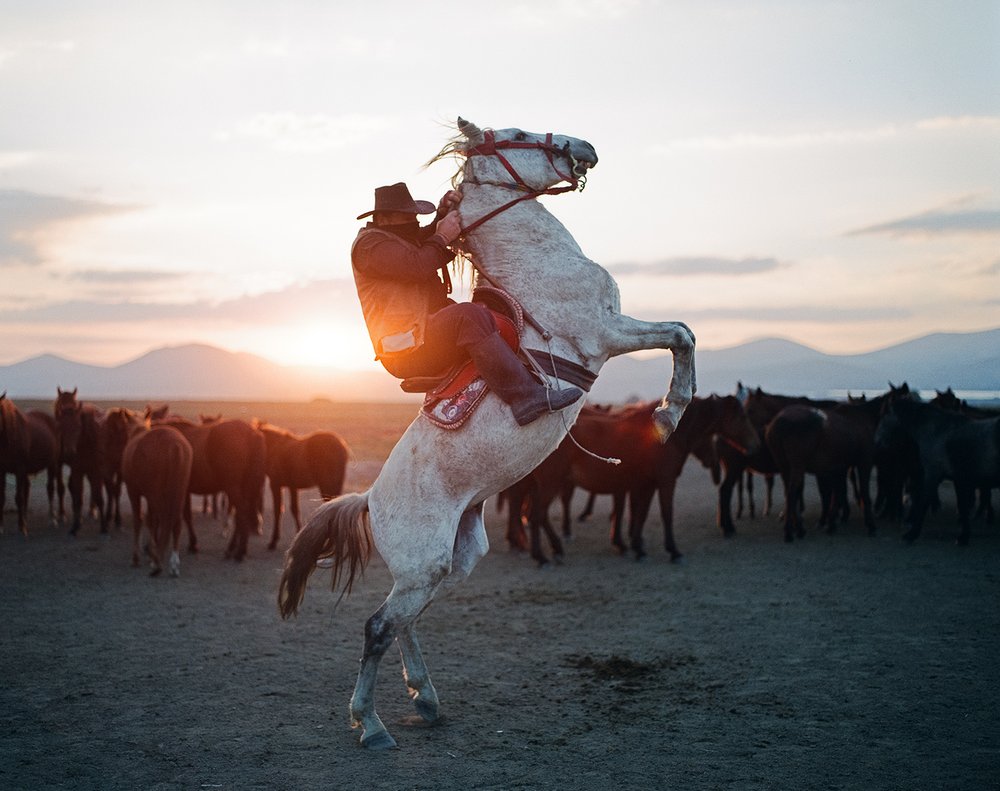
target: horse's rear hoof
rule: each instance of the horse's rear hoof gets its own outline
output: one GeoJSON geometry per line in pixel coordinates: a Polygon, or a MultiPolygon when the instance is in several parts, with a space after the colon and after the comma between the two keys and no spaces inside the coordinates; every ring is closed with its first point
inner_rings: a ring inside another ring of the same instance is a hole
{"type": "Polygon", "coordinates": [[[680,553],[671,554],[671,563],[678,565],[687,565],[687,559],[684,555],[680,553]]]}
{"type": "Polygon", "coordinates": [[[426,701],[418,697],[414,701],[415,710],[422,720],[428,723],[436,723],[440,717],[440,708],[438,704],[426,701]]]}
{"type": "Polygon", "coordinates": [[[360,743],[365,749],[374,750],[386,750],[398,748],[398,746],[395,740],[388,732],[383,730],[376,733],[370,736],[362,736],[360,743]]]}

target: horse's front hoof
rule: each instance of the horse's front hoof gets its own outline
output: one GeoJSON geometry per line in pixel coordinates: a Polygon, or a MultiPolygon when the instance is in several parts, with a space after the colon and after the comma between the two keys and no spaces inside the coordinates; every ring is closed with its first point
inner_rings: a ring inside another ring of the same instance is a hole
{"type": "Polygon", "coordinates": [[[682,566],[687,565],[687,558],[683,554],[679,553],[671,553],[671,564],[682,565],[682,566]]]}
{"type": "Polygon", "coordinates": [[[366,734],[361,737],[360,745],[366,749],[379,751],[383,750],[396,749],[398,746],[394,738],[386,730],[382,730],[370,735],[366,734]]]}

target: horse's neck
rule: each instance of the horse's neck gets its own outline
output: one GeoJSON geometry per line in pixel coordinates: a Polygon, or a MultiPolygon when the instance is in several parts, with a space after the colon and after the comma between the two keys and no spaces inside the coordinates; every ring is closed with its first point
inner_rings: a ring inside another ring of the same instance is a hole
{"type": "MultiPolygon", "coordinates": [[[[578,244],[563,224],[535,199],[520,201],[484,223],[467,236],[466,248],[476,266],[489,280],[511,293],[534,319],[553,335],[553,351],[575,357],[581,361],[595,360],[602,364],[601,350],[587,342],[586,322],[595,318],[595,309],[599,307],[617,311],[620,305],[617,286],[606,270],[585,256],[578,244]]],[[[516,197],[518,193],[494,186],[465,184],[463,188],[461,213],[464,225],[468,225],[516,197]]],[[[537,345],[542,341],[530,326],[526,331],[528,340],[537,345]]]]}

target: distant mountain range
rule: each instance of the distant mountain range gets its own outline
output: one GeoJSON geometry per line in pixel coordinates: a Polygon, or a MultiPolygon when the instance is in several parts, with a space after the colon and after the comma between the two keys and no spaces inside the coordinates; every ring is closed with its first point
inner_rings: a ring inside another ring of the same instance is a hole
{"type": "MultiPolygon", "coordinates": [[[[51,354],[0,367],[0,389],[13,398],[53,398],[58,387],[79,390],[81,398],[103,400],[262,400],[307,401],[318,397],[339,401],[396,401],[420,398],[400,392],[397,381],[381,371],[357,372],[282,366],[252,354],[230,352],[204,344],[155,349],[130,362],[110,367],[81,364],[51,354]]],[[[885,390],[890,382],[927,390],[1000,391],[1000,333],[1000,329],[964,334],[934,334],[869,353],[854,355],[828,355],[788,340],[766,339],[718,350],[699,350],[696,357],[699,393],[732,393],[738,382],[778,393],[820,395],[885,390]]],[[[607,362],[589,397],[594,401],[611,402],[656,398],[664,394],[671,369],[669,354],[651,358],[618,357],[607,362]]]]}

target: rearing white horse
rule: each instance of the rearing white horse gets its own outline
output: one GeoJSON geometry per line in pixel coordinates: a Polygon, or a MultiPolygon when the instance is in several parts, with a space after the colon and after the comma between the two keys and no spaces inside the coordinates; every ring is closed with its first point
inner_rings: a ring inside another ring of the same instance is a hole
{"type": "MultiPolygon", "coordinates": [[[[429,722],[439,718],[439,703],[415,637],[415,622],[437,593],[463,581],[489,549],[483,518],[483,502],[527,474],[557,447],[581,409],[583,400],[558,413],[551,413],[522,428],[515,422],[509,407],[491,393],[460,430],[443,430],[419,415],[394,447],[372,487],[367,492],[346,494],[319,507],[287,552],[277,600],[283,618],[298,612],[309,576],[323,558],[332,566],[334,587],[343,579],[345,593],[365,566],[373,544],[393,575],[394,585],[385,601],[366,623],[364,651],[350,709],[352,725],[362,727],[361,745],[371,748],[393,748],[396,743],[375,711],[374,694],[378,663],[394,640],[399,645],[407,688],[418,713],[429,722]]],[[[610,357],[642,349],[671,349],[674,363],[669,390],[654,417],[664,439],[674,430],[695,390],[694,335],[680,322],[645,322],[621,314],[618,287],[608,272],[585,256],[566,228],[534,198],[568,189],[554,186],[569,180],[571,190],[597,162],[596,150],[586,141],[560,135],[538,135],[515,129],[483,130],[459,118],[459,134],[435,159],[452,153],[465,158],[460,172],[462,248],[480,274],[515,297],[534,321],[525,326],[522,346],[558,363],[567,380],[574,363],[594,376],[610,357]]],[[[551,386],[564,386],[562,379],[551,376],[551,386]]]]}

